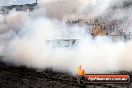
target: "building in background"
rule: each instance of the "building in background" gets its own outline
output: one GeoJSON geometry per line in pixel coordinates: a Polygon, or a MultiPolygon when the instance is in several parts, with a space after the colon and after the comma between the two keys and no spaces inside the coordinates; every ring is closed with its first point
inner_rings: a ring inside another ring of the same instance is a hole
{"type": "Polygon", "coordinates": [[[31,11],[35,9],[36,7],[37,9],[37,2],[38,4],[37,0],[36,1],[36,2],[32,4],[18,5],[5,6],[1,6],[0,9],[0,14],[8,14],[9,12],[10,11],[14,9],[17,11],[31,11]]]}

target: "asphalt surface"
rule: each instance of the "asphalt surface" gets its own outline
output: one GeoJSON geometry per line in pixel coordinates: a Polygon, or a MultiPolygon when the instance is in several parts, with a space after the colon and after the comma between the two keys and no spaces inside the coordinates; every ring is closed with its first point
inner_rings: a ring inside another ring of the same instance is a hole
{"type": "MultiPolygon", "coordinates": [[[[9,65],[7,65],[4,63],[0,62],[0,88],[127,88],[129,87],[128,86],[124,84],[118,84],[114,85],[116,84],[111,85],[113,84],[101,85],[86,85],[85,87],[81,87],[77,84],[76,79],[76,77],[74,77],[67,73],[56,72],[51,70],[52,69],[47,69],[44,71],[39,72],[32,68],[21,67],[17,67],[9,65]]],[[[129,73],[123,72],[120,74],[131,74],[129,73]]],[[[128,88],[132,88],[132,87],[130,87],[128,88]]]]}

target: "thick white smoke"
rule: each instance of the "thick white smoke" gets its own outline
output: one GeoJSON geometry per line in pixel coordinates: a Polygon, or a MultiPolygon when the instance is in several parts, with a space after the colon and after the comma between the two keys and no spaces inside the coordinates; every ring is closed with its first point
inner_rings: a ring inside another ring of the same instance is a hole
{"type": "Polygon", "coordinates": [[[65,0],[40,0],[42,6],[43,6],[49,11],[47,12],[48,16],[50,16],[59,18],[63,18],[63,17],[68,15],[69,16],[74,14],[74,16],[83,16],[87,17],[88,16],[90,18],[94,18],[98,16],[103,15],[106,13],[109,13],[109,10],[111,10],[111,7],[115,5],[118,6],[118,5],[122,5],[123,2],[128,0],[113,0],[115,1],[111,0],[67,0],[69,1],[65,0]]]}
{"type": "MultiPolygon", "coordinates": [[[[99,16],[103,16],[107,17],[111,14],[114,16],[111,16],[111,20],[115,18],[123,19],[126,17],[132,18],[130,16],[131,10],[130,12],[131,7],[127,8],[126,9],[122,8],[123,1],[117,0],[113,2],[113,0],[73,0],[69,1],[65,0],[58,0],[47,2],[44,1],[45,4],[41,4],[42,8],[36,10],[32,12],[22,12],[12,11],[7,15],[0,15],[0,50],[0,54],[6,58],[2,59],[7,62],[11,62],[17,65],[24,65],[28,67],[39,68],[39,69],[52,68],[55,70],[63,71],[67,71],[71,73],[75,73],[76,69],[79,65],[83,65],[87,72],[101,73],[114,72],[123,70],[128,71],[132,71],[132,64],[131,66],[132,58],[131,54],[132,50],[132,40],[126,42],[122,41],[114,42],[108,37],[97,37],[96,39],[92,39],[88,32],[88,27],[86,25],[82,26],[79,25],[75,26],[69,26],[62,20],[65,16],[67,17],[72,15],[74,16],[83,15],[94,18],[99,16]],[[53,48],[47,44],[47,40],[53,40],[55,39],[79,39],[79,43],[77,47],[73,48],[65,48],[67,47],[59,48],[53,48]],[[116,5],[118,9],[114,12],[112,12],[112,7],[116,5]],[[118,13],[115,12],[120,12],[123,16],[117,15],[117,17],[113,15],[118,13]],[[126,15],[122,13],[125,9],[126,15]]],[[[126,19],[123,22],[122,26],[130,31],[132,27],[130,23],[132,20],[129,19],[127,22],[126,19]]]]}

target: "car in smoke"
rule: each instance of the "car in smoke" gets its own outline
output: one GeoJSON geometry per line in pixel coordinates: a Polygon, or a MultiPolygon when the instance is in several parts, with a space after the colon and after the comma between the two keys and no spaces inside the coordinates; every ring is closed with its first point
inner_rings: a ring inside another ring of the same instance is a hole
{"type": "Polygon", "coordinates": [[[52,47],[55,48],[61,48],[68,47],[66,48],[71,47],[76,47],[79,43],[79,39],[56,39],[52,40],[47,40],[47,44],[52,47]]]}

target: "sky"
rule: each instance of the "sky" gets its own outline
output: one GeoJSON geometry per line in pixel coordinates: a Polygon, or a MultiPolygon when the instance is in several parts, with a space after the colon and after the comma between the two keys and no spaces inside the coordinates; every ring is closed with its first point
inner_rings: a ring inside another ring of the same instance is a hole
{"type": "Polygon", "coordinates": [[[0,6],[4,6],[16,4],[26,4],[35,3],[37,1],[35,0],[0,0],[0,6]]]}

